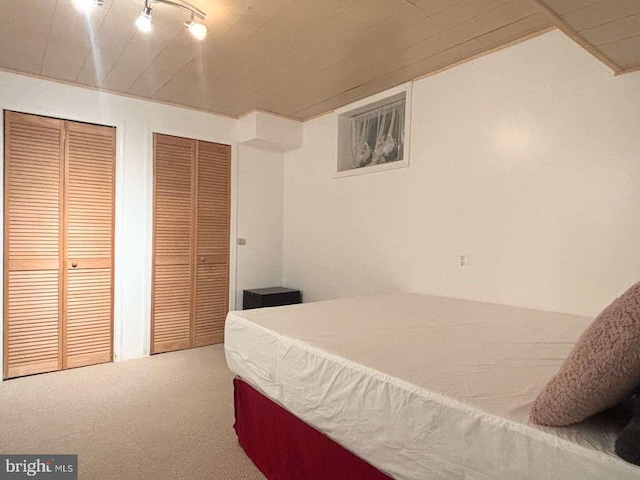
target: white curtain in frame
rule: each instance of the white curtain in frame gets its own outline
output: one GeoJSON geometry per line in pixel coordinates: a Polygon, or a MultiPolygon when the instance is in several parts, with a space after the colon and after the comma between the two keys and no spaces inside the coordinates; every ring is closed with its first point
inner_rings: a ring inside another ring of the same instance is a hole
{"type": "Polygon", "coordinates": [[[403,160],[405,109],[405,99],[357,115],[352,118],[352,146],[353,168],[357,168],[403,160]]]}

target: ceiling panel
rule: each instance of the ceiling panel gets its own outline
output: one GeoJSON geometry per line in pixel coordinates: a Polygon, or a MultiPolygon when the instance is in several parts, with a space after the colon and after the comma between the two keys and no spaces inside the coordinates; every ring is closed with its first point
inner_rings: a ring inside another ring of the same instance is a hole
{"type": "MultiPolygon", "coordinates": [[[[335,92],[341,93],[367,83],[441,52],[466,43],[479,35],[474,30],[482,31],[481,24],[486,19],[485,14],[500,15],[504,6],[511,4],[518,4],[525,15],[533,11],[530,3],[525,0],[506,2],[502,0],[488,0],[484,1],[460,2],[421,23],[414,28],[398,33],[390,32],[389,36],[378,38],[373,51],[359,52],[334,64],[322,72],[315,72],[296,85],[284,85],[278,94],[272,91],[260,99],[260,108],[282,111],[291,116],[299,104],[304,108],[315,103],[331,98],[335,92]]],[[[471,42],[459,49],[477,53],[477,44],[471,42]]],[[[409,76],[401,80],[406,81],[413,78],[409,76]]]]}
{"type": "Polygon", "coordinates": [[[40,74],[44,76],[51,77],[67,81],[74,81],[92,47],[95,38],[111,6],[112,0],[106,1],[104,6],[92,15],[88,16],[78,12],[72,2],[68,1],[60,1],[55,4],[54,14],[47,37],[47,45],[40,74]],[[69,45],[74,45],[73,51],[69,49],[69,45]]]}
{"type": "Polygon", "coordinates": [[[637,68],[640,55],[640,35],[634,37],[610,43],[600,46],[600,50],[622,68],[627,69],[637,68]]]}
{"type": "MultiPolygon", "coordinates": [[[[139,33],[135,26],[135,19],[140,12],[140,6],[135,2],[124,0],[113,0],[104,20],[95,36],[92,47],[84,57],[82,66],[75,80],[80,84],[96,87],[103,87],[103,81],[118,61],[134,36],[139,33]]],[[[73,45],[68,45],[67,50],[70,56],[75,54],[73,45]]]]}
{"type": "Polygon", "coordinates": [[[1,0],[0,5],[0,67],[11,70],[32,74],[40,74],[48,39],[48,34],[51,29],[56,3],[52,1],[44,2],[40,0],[1,0]]]}
{"type": "MultiPolygon", "coordinates": [[[[214,84],[214,78],[204,79],[204,72],[208,70],[205,64],[205,58],[212,66],[212,76],[216,73],[220,75],[225,74],[215,60],[228,56],[232,57],[235,50],[239,48],[281,11],[287,7],[291,0],[279,0],[263,1],[258,0],[244,6],[242,11],[233,12],[229,19],[229,25],[222,31],[213,30],[201,44],[201,52],[187,63],[178,73],[164,83],[153,95],[153,99],[170,102],[177,95],[184,90],[190,90],[204,92],[206,84],[214,84]]],[[[195,107],[228,114],[224,109],[215,109],[204,106],[204,102],[201,102],[201,106],[195,107]]]]}
{"type": "Polygon", "coordinates": [[[621,74],[640,70],[640,0],[532,0],[539,4],[562,30],[591,53],[610,67],[617,74],[621,74]]]}
{"type": "Polygon", "coordinates": [[[588,29],[581,32],[581,34],[587,41],[596,46],[602,45],[623,40],[637,36],[640,29],[640,14],[637,14],[588,29]]]}
{"type": "Polygon", "coordinates": [[[181,22],[177,22],[170,14],[174,12],[166,10],[171,7],[160,4],[157,8],[158,12],[154,17],[154,28],[152,36],[136,31],[116,62],[103,79],[101,86],[110,90],[127,92],[136,81],[154,62],[157,57],[179,36],[191,36],[181,22]]]}
{"type": "Polygon", "coordinates": [[[559,15],[563,15],[600,2],[603,0],[546,0],[545,3],[547,6],[559,15]]]}
{"type": "Polygon", "coordinates": [[[388,1],[389,10],[382,9],[383,16],[377,18],[377,23],[344,39],[340,45],[329,45],[310,57],[302,67],[297,69],[288,68],[283,76],[270,84],[266,84],[247,100],[257,103],[257,107],[290,115],[293,109],[299,110],[309,105],[308,97],[312,96],[311,102],[316,103],[333,95],[353,88],[377,76],[384,75],[383,70],[398,63],[411,62],[417,56],[430,54],[420,42],[428,37],[432,38],[441,32],[450,30],[470,18],[493,7],[507,4],[509,0],[484,0],[469,2],[440,2],[438,9],[430,8],[426,12],[407,3],[405,11],[394,10],[394,1],[388,1]]]}
{"type": "MultiPolygon", "coordinates": [[[[221,40],[228,43],[233,37],[229,32],[238,22],[242,17],[242,11],[252,5],[252,0],[241,0],[231,1],[224,3],[216,3],[210,6],[208,15],[204,22],[207,26],[210,32],[215,32],[215,37],[212,33],[202,42],[194,42],[191,36],[184,30],[184,35],[179,35],[156,57],[151,65],[138,77],[133,85],[126,92],[130,94],[150,98],[154,97],[162,88],[168,82],[175,76],[188,64],[197,57],[201,56],[203,52],[210,48],[213,41],[217,42],[216,48],[221,49],[221,40]]],[[[236,36],[241,29],[235,28],[236,36]]],[[[246,28],[247,32],[254,29],[246,28]]]]}
{"type": "MultiPolygon", "coordinates": [[[[407,3],[399,8],[397,2],[385,0],[379,0],[370,2],[359,2],[339,14],[330,21],[307,33],[300,41],[292,43],[275,56],[269,59],[270,68],[259,76],[247,76],[242,80],[244,91],[231,91],[232,95],[211,96],[208,100],[236,106],[239,111],[244,112],[251,110],[259,98],[273,94],[273,90],[279,92],[288,85],[295,85],[315,76],[339,60],[348,58],[360,51],[375,49],[372,40],[380,36],[380,32],[398,31],[402,28],[409,28],[412,21],[417,21],[415,7],[407,3]],[[316,52],[312,56],[308,55],[310,51],[316,52]]],[[[446,0],[437,2],[430,2],[430,11],[436,11],[458,0],[446,0]]]]}
{"type": "Polygon", "coordinates": [[[190,2],[207,13],[208,37],[200,43],[191,37],[183,24],[189,17],[185,11],[153,2],[154,31],[147,35],[137,31],[134,23],[143,5],[143,0],[108,0],[88,16],[77,12],[71,0],[1,0],[0,5],[0,68],[234,116],[258,109],[301,119],[309,118],[406,81],[431,73],[558,26],[618,73],[637,69],[640,62],[640,0],[194,0],[190,2]]]}
{"type": "Polygon", "coordinates": [[[548,28],[548,18],[541,14],[535,14],[519,21],[463,43],[442,49],[423,59],[395,70],[335,97],[330,98],[318,104],[311,105],[300,111],[294,112],[291,116],[298,118],[309,118],[339,107],[414,78],[426,75],[422,72],[437,72],[448,66],[456,64],[468,59],[512,43],[518,40],[539,32],[541,28],[548,28]]]}
{"type": "MultiPolygon", "coordinates": [[[[299,0],[276,15],[237,49],[213,59],[206,57],[203,62],[203,69],[214,72],[206,77],[207,83],[204,87],[205,103],[209,103],[207,97],[225,96],[227,99],[232,96],[241,97],[252,91],[250,85],[256,81],[261,85],[266,77],[262,72],[273,72],[279,69],[271,60],[279,53],[302,38],[312,34],[313,30],[318,26],[337,16],[345,7],[355,3],[354,0],[332,0],[325,2],[314,0],[299,0]]],[[[193,104],[197,100],[193,91],[185,90],[173,99],[179,103],[193,104]]]]}
{"type": "Polygon", "coordinates": [[[170,43],[139,76],[127,91],[127,93],[137,96],[146,97],[152,97],[172,78],[185,67],[185,65],[201,54],[202,45],[194,43],[189,35],[185,34],[180,36],[170,43]]]}
{"type": "Polygon", "coordinates": [[[607,0],[570,12],[562,16],[562,19],[576,31],[578,32],[630,16],[635,14],[640,13],[640,0],[607,0]]]}
{"type": "MultiPolygon", "coordinates": [[[[151,97],[154,100],[170,103],[174,97],[187,88],[196,88],[201,71],[201,56],[196,56],[183,67],[175,74],[165,82],[162,85],[151,97]]],[[[223,109],[217,110],[212,110],[223,114],[223,109]]],[[[203,105],[203,110],[208,110],[203,105]]]]}

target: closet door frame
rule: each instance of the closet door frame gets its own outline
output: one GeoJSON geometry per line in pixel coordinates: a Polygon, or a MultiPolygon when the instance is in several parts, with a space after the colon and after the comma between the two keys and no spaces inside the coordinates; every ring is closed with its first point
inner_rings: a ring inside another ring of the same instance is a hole
{"type": "MultiPolygon", "coordinates": [[[[0,344],[0,382],[6,379],[8,364],[8,350],[6,346],[6,337],[8,333],[8,306],[5,300],[7,294],[8,258],[7,240],[8,238],[7,205],[4,200],[7,193],[6,157],[8,147],[5,142],[6,125],[4,120],[6,111],[36,116],[51,118],[65,122],[86,123],[115,128],[115,156],[113,164],[113,182],[112,233],[111,290],[112,294],[111,311],[111,361],[117,361],[123,354],[122,334],[123,326],[122,307],[116,310],[116,305],[120,305],[121,295],[115,285],[116,275],[116,267],[120,273],[122,262],[121,255],[115,248],[118,243],[117,237],[122,228],[120,224],[123,218],[122,209],[123,205],[119,197],[124,185],[124,154],[126,122],[120,118],[115,118],[111,116],[97,117],[46,108],[31,108],[25,105],[7,102],[0,104],[0,151],[2,155],[2,165],[0,169],[3,205],[2,211],[3,217],[3,235],[0,245],[4,253],[0,258],[2,263],[3,281],[0,285],[0,293],[3,305],[2,309],[3,317],[0,327],[0,336],[2,340],[0,344]]],[[[60,288],[64,290],[62,279],[64,268],[60,269],[60,288]]],[[[62,344],[63,334],[60,328],[59,335],[59,343],[62,344]]],[[[59,360],[59,365],[62,370],[62,354],[59,360]]],[[[62,169],[66,160],[60,164],[62,169]]],[[[148,326],[150,322],[146,322],[142,325],[148,326]]],[[[61,235],[67,232],[61,229],[61,235]]],[[[60,255],[60,264],[64,257],[60,255]]],[[[66,241],[60,246],[66,246],[66,241]]],[[[62,314],[62,300],[60,310],[62,314]]],[[[65,215],[62,220],[66,222],[65,215]]],[[[66,148],[64,142],[62,148],[66,148]]],[[[148,261],[144,263],[148,266],[148,261]]]]}

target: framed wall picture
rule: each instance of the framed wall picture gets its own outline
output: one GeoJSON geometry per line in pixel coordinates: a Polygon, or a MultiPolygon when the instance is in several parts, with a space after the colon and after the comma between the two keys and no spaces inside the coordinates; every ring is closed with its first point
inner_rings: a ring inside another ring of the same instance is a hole
{"type": "Polygon", "coordinates": [[[338,146],[335,178],[375,172],[409,166],[411,83],[408,83],[336,110],[338,126],[338,146]]]}

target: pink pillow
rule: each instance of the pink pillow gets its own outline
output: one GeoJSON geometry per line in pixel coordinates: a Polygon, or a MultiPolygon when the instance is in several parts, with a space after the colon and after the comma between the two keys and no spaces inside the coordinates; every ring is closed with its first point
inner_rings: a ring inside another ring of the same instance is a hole
{"type": "Polygon", "coordinates": [[[640,383],[640,282],[633,286],[604,310],[590,325],[581,336],[559,371],[548,383],[536,399],[530,413],[532,423],[553,426],[564,426],[579,422],[587,417],[611,407],[618,403],[640,383]]]}

